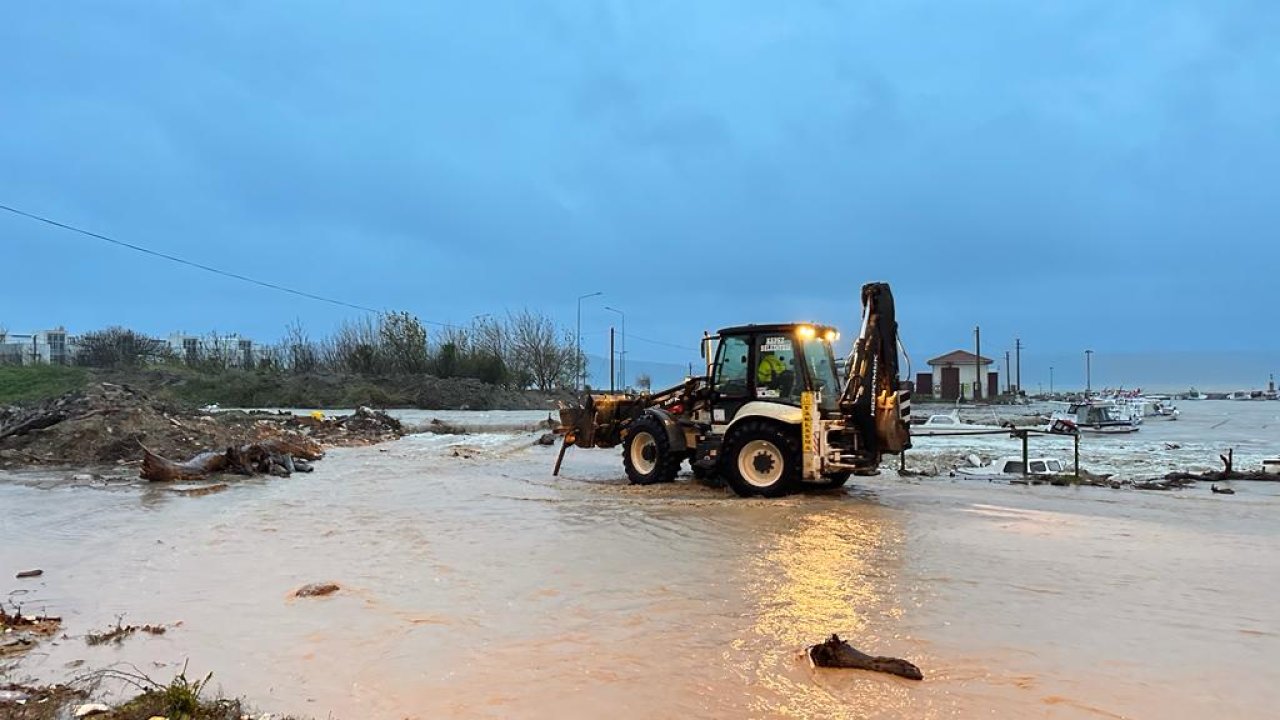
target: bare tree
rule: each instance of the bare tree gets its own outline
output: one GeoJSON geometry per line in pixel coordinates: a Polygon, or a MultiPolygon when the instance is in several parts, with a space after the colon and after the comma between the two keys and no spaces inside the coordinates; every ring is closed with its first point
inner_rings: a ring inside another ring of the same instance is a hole
{"type": "Polygon", "coordinates": [[[136,367],[152,361],[167,359],[173,354],[163,341],[150,338],[134,331],[121,327],[111,327],[104,330],[86,333],[77,340],[76,363],[91,367],[136,367]]]}
{"type": "Polygon", "coordinates": [[[334,335],[321,345],[325,365],[334,369],[340,369],[361,374],[372,374],[380,371],[384,358],[381,349],[381,340],[378,322],[373,317],[365,316],[358,320],[342,323],[334,335]]]}
{"type": "Polygon", "coordinates": [[[317,370],[319,363],[319,356],[316,345],[311,341],[309,336],[299,320],[294,321],[286,327],[285,337],[283,342],[285,354],[289,367],[292,371],[302,373],[317,370]]]}
{"type": "Polygon", "coordinates": [[[572,385],[575,367],[574,358],[576,353],[568,335],[557,337],[557,328],[549,317],[526,310],[510,314],[508,320],[513,366],[527,378],[529,383],[541,390],[547,391],[572,385]]]}
{"type": "Polygon", "coordinates": [[[426,329],[418,318],[407,312],[388,312],[380,318],[379,329],[382,350],[385,355],[386,369],[399,373],[426,373],[429,368],[428,337],[426,329]]]}
{"type": "Polygon", "coordinates": [[[635,380],[635,384],[638,389],[643,392],[650,392],[652,382],[650,375],[646,373],[640,373],[635,380]]]}

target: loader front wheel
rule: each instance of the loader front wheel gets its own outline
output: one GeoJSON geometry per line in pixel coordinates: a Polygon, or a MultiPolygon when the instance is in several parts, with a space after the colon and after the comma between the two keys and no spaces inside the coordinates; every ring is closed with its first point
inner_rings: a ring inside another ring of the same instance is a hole
{"type": "Polygon", "coordinates": [[[773,423],[758,421],[747,421],[733,433],[724,456],[725,480],[738,496],[781,497],[794,491],[799,483],[800,463],[798,438],[773,423]]]}
{"type": "Polygon", "coordinates": [[[672,452],[665,427],[655,418],[644,416],[631,423],[623,448],[624,468],[631,484],[644,485],[673,481],[678,473],[682,458],[672,452]]]}

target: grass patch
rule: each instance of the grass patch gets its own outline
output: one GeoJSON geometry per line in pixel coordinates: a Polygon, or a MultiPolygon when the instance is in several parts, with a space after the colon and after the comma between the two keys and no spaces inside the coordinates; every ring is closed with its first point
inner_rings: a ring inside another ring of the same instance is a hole
{"type": "Polygon", "coordinates": [[[88,373],[82,368],[51,365],[34,365],[32,366],[0,366],[0,404],[5,404],[46,399],[79,389],[85,386],[88,381],[88,373]]]}
{"type": "Polygon", "coordinates": [[[110,720],[148,720],[153,717],[159,716],[177,720],[238,720],[246,713],[239,700],[209,699],[201,697],[212,676],[212,672],[199,680],[190,680],[185,676],[185,669],[167,685],[159,686],[146,679],[142,694],[115,708],[104,716],[110,720]]]}

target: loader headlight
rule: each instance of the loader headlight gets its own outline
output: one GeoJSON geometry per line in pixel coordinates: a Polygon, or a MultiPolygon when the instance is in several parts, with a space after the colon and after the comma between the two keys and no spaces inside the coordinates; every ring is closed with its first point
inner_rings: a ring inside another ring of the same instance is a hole
{"type": "Polygon", "coordinates": [[[834,330],[827,330],[824,336],[826,341],[831,342],[836,342],[839,338],[839,333],[834,330]]]}
{"type": "Polygon", "coordinates": [[[816,335],[816,331],[814,327],[806,325],[802,325],[797,328],[797,335],[803,339],[813,339],[816,335]]]}

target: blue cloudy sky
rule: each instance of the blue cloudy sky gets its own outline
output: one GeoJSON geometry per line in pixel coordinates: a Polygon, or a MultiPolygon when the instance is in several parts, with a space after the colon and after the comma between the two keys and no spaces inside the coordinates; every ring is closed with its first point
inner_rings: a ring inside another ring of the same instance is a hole
{"type": "MultiPolygon", "coordinates": [[[[694,347],[701,330],[738,322],[810,318],[853,328],[860,283],[888,279],[897,293],[904,340],[916,361],[969,343],[977,323],[993,355],[1024,339],[1024,386],[1047,380],[1047,366],[1056,362],[1058,384],[1082,380],[1081,349],[1097,349],[1095,381],[1141,383],[1133,374],[1174,373],[1173,383],[1226,371],[1211,353],[1231,353],[1241,382],[1280,364],[1273,284],[1280,258],[1276,235],[1280,165],[1280,3],[1092,0],[945,2],[664,2],[149,2],[15,4],[0,27],[0,202],[193,260],[376,308],[405,309],[444,323],[529,306],[573,324],[576,296],[601,289],[607,297],[585,303],[585,342],[601,353],[612,306],[626,310],[633,358],[680,365],[691,353],[638,338],[694,347]],[[1105,358],[1132,358],[1122,372],[1105,358]]],[[[119,323],[156,333],[218,329],[271,340],[295,319],[321,334],[356,311],[255,288],[0,213],[0,323],[17,332],[61,324],[78,331],[119,323]]]]}

